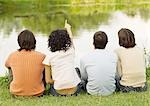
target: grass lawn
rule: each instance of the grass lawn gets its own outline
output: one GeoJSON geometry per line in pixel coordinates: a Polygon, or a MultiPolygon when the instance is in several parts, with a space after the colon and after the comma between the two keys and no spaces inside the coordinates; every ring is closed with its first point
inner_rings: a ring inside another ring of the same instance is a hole
{"type": "MultiPolygon", "coordinates": [[[[140,93],[115,93],[112,95],[106,97],[98,96],[93,96],[83,93],[80,94],[80,95],[72,97],[54,97],[50,95],[46,95],[42,97],[13,97],[9,94],[9,90],[7,86],[8,84],[7,79],[1,77],[0,80],[0,106],[150,106],[150,89],[148,89],[148,91],[140,93]]],[[[150,82],[147,83],[150,85],[150,82]]]]}

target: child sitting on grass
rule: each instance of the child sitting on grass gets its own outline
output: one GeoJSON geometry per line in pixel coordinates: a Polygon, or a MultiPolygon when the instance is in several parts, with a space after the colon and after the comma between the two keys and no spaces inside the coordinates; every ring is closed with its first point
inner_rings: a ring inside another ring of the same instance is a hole
{"type": "Polygon", "coordinates": [[[116,69],[117,59],[115,53],[113,53],[109,51],[108,52],[105,48],[107,44],[108,40],[106,33],[102,31],[99,31],[94,34],[93,39],[94,50],[81,58],[80,64],[81,74],[81,78],[85,83],[86,84],[82,83],[87,87],[85,87],[88,93],[92,95],[99,95],[106,96],[112,94],[115,90],[116,89],[115,82],[115,77],[116,69]]]}
{"type": "Polygon", "coordinates": [[[79,77],[78,76],[74,67],[75,50],[74,49],[73,43],[71,38],[72,34],[71,30],[71,26],[65,20],[65,28],[67,29],[58,29],[52,32],[49,37],[48,42],[48,47],[50,48],[50,52],[46,57],[43,62],[43,63],[45,66],[46,75],[45,73],[47,83],[50,84],[50,93],[54,96],[63,96],[72,95],[76,95],[79,93],[80,89],[79,85],[80,81],[79,77]]]}
{"type": "Polygon", "coordinates": [[[116,84],[117,88],[117,90],[124,92],[136,91],[138,92],[145,91],[147,90],[146,79],[146,71],[144,55],[144,51],[137,47],[135,43],[135,40],[133,32],[131,30],[124,28],[122,28],[118,33],[119,40],[119,44],[121,47],[116,50],[116,51],[118,58],[118,62],[117,69],[118,69],[116,78],[117,82],[116,84]]]}
{"type": "Polygon", "coordinates": [[[10,69],[10,73],[12,77],[12,81],[10,83],[10,90],[11,94],[19,96],[41,96],[43,93],[45,89],[43,81],[42,81],[44,69],[44,65],[42,63],[45,57],[45,55],[39,52],[35,51],[36,44],[36,40],[32,32],[28,30],[25,30],[21,32],[18,37],[18,43],[20,47],[18,50],[12,53],[11,53],[6,61],[5,66],[10,69]]]}

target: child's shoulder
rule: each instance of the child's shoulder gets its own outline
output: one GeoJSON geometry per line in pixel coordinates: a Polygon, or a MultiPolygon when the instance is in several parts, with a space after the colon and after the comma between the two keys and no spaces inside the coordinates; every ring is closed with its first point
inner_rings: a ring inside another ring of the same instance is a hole
{"type": "Polygon", "coordinates": [[[19,51],[14,51],[9,54],[10,56],[15,55],[17,55],[19,51]]]}
{"type": "Polygon", "coordinates": [[[118,53],[125,50],[125,48],[123,47],[119,47],[113,51],[116,53],[118,53]]]}
{"type": "Polygon", "coordinates": [[[34,51],[35,54],[39,56],[43,57],[47,56],[45,54],[38,51],[34,51]]]}

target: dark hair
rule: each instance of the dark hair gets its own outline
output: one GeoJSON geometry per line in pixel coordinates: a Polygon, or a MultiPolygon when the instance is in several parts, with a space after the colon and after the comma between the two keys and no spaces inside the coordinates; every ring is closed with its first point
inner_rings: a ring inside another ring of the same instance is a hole
{"type": "Polygon", "coordinates": [[[18,37],[18,43],[20,47],[20,49],[17,49],[20,51],[24,49],[28,51],[29,49],[29,51],[33,49],[35,49],[36,45],[36,40],[32,32],[28,30],[25,30],[21,32],[18,37]]]}
{"type": "Polygon", "coordinates": [[[58,29],[54,31],[49,35],[48,44],[48,46],[52,52],[63,50],[66,51],[70,48],[72,44],[71,39],[69,36],[69,35],[66,30],[62,29],[58,29]]]}
{"type": "Polygon", "coordinates": [[[105,48],[108,41],[108,39],[106,33],[102,31],[99,31],[95,33],[93,39],[93,43],[95,47],[95,49],[104,49],[105,48]]]}
{"type": "Polygon", "coordinates": [[[119,41],[119,45],[125,47],[126,48],[130,48],[135,46],[136,44],[135,45],[135,40],[133,32],[130,30],[125,28],[121,28],[123,29],[120,29],[118,33],[119,41]]]}

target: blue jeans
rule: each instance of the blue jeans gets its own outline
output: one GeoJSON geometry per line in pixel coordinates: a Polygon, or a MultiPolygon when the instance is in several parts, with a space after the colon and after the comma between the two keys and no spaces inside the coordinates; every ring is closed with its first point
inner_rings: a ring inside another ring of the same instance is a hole
{"type": "Polygon", "coordinates": [[[120,80],[122,80],[120,78],[116,77],[115,81],[116,79],[116,91],[127,92],[135,91],[136,92],[142,92],[147,90],[147,82],[145,82],[145,86],[143,87],[138,87],[128,86],[124,86],[120,84],[120,80]]]}

